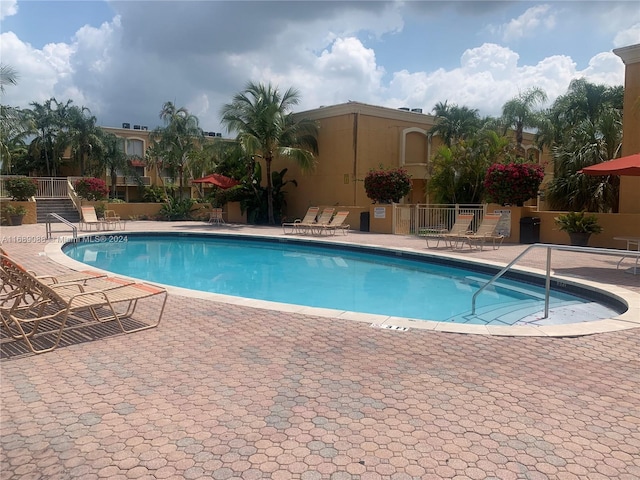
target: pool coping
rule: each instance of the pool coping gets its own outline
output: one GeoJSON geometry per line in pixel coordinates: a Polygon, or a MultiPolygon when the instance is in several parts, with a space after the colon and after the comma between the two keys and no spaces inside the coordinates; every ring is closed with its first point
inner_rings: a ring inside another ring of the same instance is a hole
{"type": "MultiPolygon", "coordinates": [[[[537,326],[527,325],[501,326],[465,324],[380,315],[306,306],[245,298],[193,290],[158,283],[171,294],[189,298],[195,298],[238,306],[301,314],[326,318],[332,318],[369,323],[373,326],[387,325],[404,328],[442,332],[465,334],[517,337],[531,336],[542,337],[572,337],[624,330],[640,327],[640,294],[624,288],[613,285],[605,285],[597,282],[554,274],[553,278],[591,290],[596,290],[616,297],[627,305],[627,311],[615,317],[606,319],[557,325],[545,325],[537,326]]],[[[289,235],[285,238],[306,243],[316,243],[328,245],[345,245],[389,253],[404,252],[427,257],[439,257],[457,262],[475,264],[479,266],[486,265],[501,268],[506,264],[484,259],[480,260],[468,258],[463,260],[443,252],[426,252],[407,247],[392,247],[373,244],[361,245],[340,241],[338,237],[299,237],[289,235]]],[[[232,232],[218,231],[214,233],[204,231],[196,232],[122,231],[117,235],[155,235],[172,234],[250,237],[281,241],[284,237],[260,233],[232,232]]],[[[43,254],[55,262],[73,270],[87,269],[87,265],[66,256],[62,250],[65,243],[59,242],[50,242],[45,245],[43,254]]],[[[514,271],[540,276],[546,274],[543,271],[525,266],[513,267],[514,271]]],[[[90,232],[78,238],[85,238],[94,236],[100,232],[90,232]]],[[[91,267],[91,268],[114,276],[114,273],[91,267]]],[[[140,281],[140,279],[118,275],[122,277],[140,281]]]]}

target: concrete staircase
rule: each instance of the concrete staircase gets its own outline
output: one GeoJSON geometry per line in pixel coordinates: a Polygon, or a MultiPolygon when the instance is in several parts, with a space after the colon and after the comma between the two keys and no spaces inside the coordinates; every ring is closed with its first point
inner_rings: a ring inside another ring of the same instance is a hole
{"type": "MultiPolygon", "coordinates": [[[[69,198],[41,198],[36,200],[37,208],[37,223],[46,223],[48,218],[47,213],[56,213],[70,222],[77,223],[80,221],[80,216],[73,203],[69,198]]],[[[59,221],[51,217],[51,223],[56,223],[59,221]]]]}

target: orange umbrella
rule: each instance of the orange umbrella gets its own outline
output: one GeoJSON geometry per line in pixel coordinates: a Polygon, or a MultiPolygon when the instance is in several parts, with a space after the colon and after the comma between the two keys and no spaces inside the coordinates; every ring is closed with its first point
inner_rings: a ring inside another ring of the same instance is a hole
{"type": "Polygon", "coordinates": [[[631,176],[640,176],[640,153],[636,153],[631,155],[603,162],[583,168],[579,172],[587,175],[598,176],[614,175],[631,176]]]}
{"type": "Polygon", "coordinates": [[[215,185],[223,189],[228,189],[239,184],[240,182],[236,180],[218,173],[213,173],[202,178],[198,179],[192,181],[192,183],[206,183],[215,185]]]}

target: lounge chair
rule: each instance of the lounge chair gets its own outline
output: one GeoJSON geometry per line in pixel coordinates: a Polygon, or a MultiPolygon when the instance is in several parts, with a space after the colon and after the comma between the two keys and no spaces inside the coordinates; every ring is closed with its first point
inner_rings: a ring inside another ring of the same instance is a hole
{"type": "Polygon", "coordinates": [[[209,220],[208,222],[209,224],[213,224],[220,225],[226,223],[224,220],[223,215],[223,209],[221,208],[213,208],[210,214],[209,220]]]}
{"type": "Polygon", "coordinates": [[[104,215],[104,219],[105,225],[109,230],[112,225],[114,229],[124,229],[125,221],[118,216],[114,210],[105,210],[104,215]]]}
{"type": "Polygon", "coordinates": [[[94,226],[96,230],[102,230],[107,226],[107,222],[103,220],[98,220],[96,212],[94,206],[85,206],[81,208],[82,218],[80,222],[80,230],[84,230],[91,231],[94,226]]]}
{"type": "Polygon", "coordinates": [[[465,241],[469,246],[471,249],[473,245],[476,242],[482,252],[485,242],[491,241],[494,250],[499,248],[504,238],[504,235],[498,234],[496,231],[498,223],[501,217],[499,214],[485,214],[475,233],[462,235],[460,236],[463,246],[465,241]]]}
{"type": "Polygon", "coordinates": [[[328,207],[324,208],[316,222],[308,225],[299,224],[296,229],[296,232],[302,234],[309,233],[313,234],[317,229],[319,227],[329,224],[333,216],[335,208],[328,207]]]}
{"type": "Polygon", "coordinates": [[[283,231],[286,235],[288,233],[290,234],[297,233],[299,228],[305,228],[315,223],[316,222],[316,218],[319,212],[319,207],[309,207],[305,215],[302,219],[296,219],[292,222],[286,222],[282,223],[283,231]]]}
{"type": "Polygon", "coordinates": [[[471,233],[469,229],[474,217],[474,214],[458,214],[456,220],[450,230],[442,229],[427,229],[423,235],[427,244],[427,248],[431,248],[430,240],[437,240],[435,247],[438,247],[441,240],[445,241],[446,245],[453,247],[455,242],[459,241],[461,235],[471,233]]]}
{"type": "Polygon", "coordinates": [[[328,224],[324,225],[319,224],[311,226],[311,230],[315,233],[320,235],[324,233],[330,233],[334,235],[338,229],[342,230],[345,235],[347,234],[350,227],[350,225],[344,223],[349,213],[348,211],[338,211],[328,224]]]}
{"type": "Polygon", "coordinates": [[[156,327],[161,321],[167,297],[166,290],[155,286],[139,283],[119,285],[107,290],[96,290],[81,284],[71,283],[48,285],[44,283],[6,256],[0,254],[0,272],[3,282],[11,283],[14,294],[0,305],[0,315],[2,322],[14,338],[21,338],[33,353],[43,353],[55,349],[59,343],[69,318],[85,320],[76,314],[88,313],[95,322],[115,321],[123,333],[131,333],[156,327]],[[163,296],[157,319],[153,323],[127,328],[123,322],[134,314],[139,300],[157,295],[163,296]],[[38,348],[33,342],[41,322],[57,322],[57,328],[41,334],[52,333],[54,337],[52,344],[45,348],[38,348]],[[114,305],[125,303],[124,312],[117,312],[114,305]],[[32,330],[25,330],[25,325],[29,325],[32,330]]]}

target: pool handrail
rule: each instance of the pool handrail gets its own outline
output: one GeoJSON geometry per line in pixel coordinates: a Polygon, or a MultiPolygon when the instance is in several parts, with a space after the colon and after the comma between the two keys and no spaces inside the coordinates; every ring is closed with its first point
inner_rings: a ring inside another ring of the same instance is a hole
{"type": "Polygon", "coordinates": [[[53,230],[52,229],[52,225],[51,218],[55,218],[60,222],[66,225],[72,229],[72,234],[74,243],[78,239],[77,234],[77,226],[67,220],[58,214],[53,212],[47,214],[47,217],[45,225],[46,239],[51,239],[53,230]]]}
{"type": "Polygon", "coordinates": [[[475,292],[472,297],[472,314],[476,313],[476,299],[479,294],[503,275],[524,256],[534,249],[539,248],[547,248],[545,283],[545,302],[544,319],[548,318],[549,313],[551,275],[551,254],[552,250],[574,251],[580,253],[586,253],[615,256],[640,257],[640,251],[636,252],[627,250],[613,249],[608,249],[593,247],[582,247],[565,245],[536,243],[531,245],[518,255],[507,265],[503,268],[486,283],[475,292]]]}

